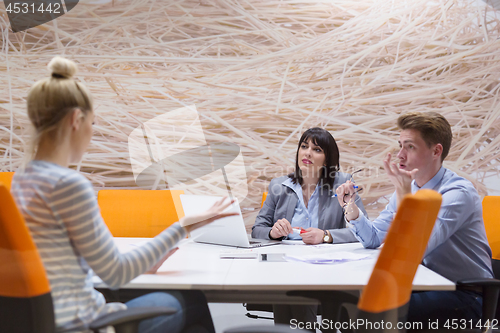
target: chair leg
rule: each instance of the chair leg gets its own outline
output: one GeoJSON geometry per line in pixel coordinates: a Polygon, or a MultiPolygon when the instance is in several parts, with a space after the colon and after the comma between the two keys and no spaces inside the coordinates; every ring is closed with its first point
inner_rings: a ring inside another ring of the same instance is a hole
{"type": "Polygon", "coordinates": [[[341,317],[341,312],[342,304],[346,303],[357,304],[358,300],[358,297],[345,292],[335,291],[291,291],[286,294],[292,296],[298,296],[316,299],[320,301],[322,312],[322,324],[327,324],[321,326],[325,329],[321,329],[323,333],[336,333],[337,331],[335,327],[338,327],[337,322],[341,322],[346,319],[341,317]]]}
{"type": "Polygon", "coordinates": [[[138,331],[138,327],[140,322],[129,322],[119,325],[114,325],[115,333],[137,333],[138,331]]]}
{"type": "Polygon", "coordinates": [[[483,295],[482,316],[483,323],[484,322],[489,319],[490,323],[495,316],[497,310],[497,306],[499,294],[499,289],[496,287],[484,286],[483,289],[483,295]]]}

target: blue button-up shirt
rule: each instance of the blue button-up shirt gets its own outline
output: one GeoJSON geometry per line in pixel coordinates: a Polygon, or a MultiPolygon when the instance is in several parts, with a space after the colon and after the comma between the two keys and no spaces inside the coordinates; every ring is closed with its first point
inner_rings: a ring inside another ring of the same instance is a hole
{"type": "MultiPolygon", "coordinates": [[[[282,184],[290,188],[295,192],[298,197],[298,199],[292,219],[290,222],[292,227],[301,227],[305,229],[311,227],[318,228],[318,221],[319,189],[318,184],[316,187],[308,202],[308,206],[306,207],[304,202],[302,188],[299,183],[294,184],[290,178],[287,178],[282,184]]],[[[287,239],[301,239],[301,236],[298,234],[289,234],[287,239]]]]}
{"type": "MultiPolygon", "coordinates": [[[[413,194],[420,189],[432,189],[442,194],[442,204],[424,256],[423,263],[426,267],[455,282],[459,280],[474,278],[489,278],[493,277],[491,265],[491,250],[488,244],[483,221],[481,200],[472,183],[448,169],[441,167],[437,174],[419,189],[414,180],[411,185],[413,194]]],[[[381,213],[378,218],[371,222],[362,214],[355,220],[350,221],[352,230],[356,236],[365,247],[372,248],[378,247],[384,240],[397,208],[397,197],[395,192],[390,199],[389,203],[381,213]]]]}

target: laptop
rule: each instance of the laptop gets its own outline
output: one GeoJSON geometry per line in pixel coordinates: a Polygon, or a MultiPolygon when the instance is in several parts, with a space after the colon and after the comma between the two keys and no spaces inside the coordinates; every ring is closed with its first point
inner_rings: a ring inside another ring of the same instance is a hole
{"type": "MultiPolygon", "coordinates": [[[[235,198],[235,202],[225,211],[233,211],[238,213],[238,215],[228,217],[217,220],[203,227],[197,229],[191,232],[191,236],[195,242],[246,248],[253,248],[271,245],[282,244],[279,241],[254,239],[249,239],[245,227],[238,201],[235,198]]],[[[202,213],[211,207],[217,201],[223,197],[194,195],[186,195],[182,194],[180,198],[185,215],[202,213]]]]}

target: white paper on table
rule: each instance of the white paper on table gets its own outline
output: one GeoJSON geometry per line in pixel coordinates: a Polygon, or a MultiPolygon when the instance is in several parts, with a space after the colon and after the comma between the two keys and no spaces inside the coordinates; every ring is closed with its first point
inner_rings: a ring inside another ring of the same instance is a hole
{"type": "Polygon", "coordinates": [[[365,259],[371,257],[372,253],[359,254],[350,252],[340,251],[341,252],[326,253],[307,255],[287,255],[283,258],[288,261],[296,261],[309,263],[316,264],[331,264],[340,263],[365,259]]]}
{"type": "Polygon", "coordinates": [[[254,249],[236,249],[232,250],[225,250],[220,252],[220,259],[257,259],[258,255],[258,251],[254,249]]]}
{"type": "Polygon", "coordinates": [[[289,245],[307,245],[301,240],[282,240],[282,244],[289,245]]]}
{"type": "Polygon", "coordinates": [[[306,246],[309,248],[326,248],[331,249],[334,244],[330,243],[322,243],[313,245],[304,243],[302,240],[285,240],[287,239],[281,241],[281,243],[285,245],[299,245],[306,246]]]}

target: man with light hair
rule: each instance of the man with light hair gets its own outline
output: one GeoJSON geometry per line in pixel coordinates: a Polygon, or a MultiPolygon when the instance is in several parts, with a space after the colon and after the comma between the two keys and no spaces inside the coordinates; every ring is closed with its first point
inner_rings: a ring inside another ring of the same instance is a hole
{"type": "MultiPolygon", "coordinates": [[[[481,199],[471,182],[442,166],[442,162],[448,154],[452,140],[451,126],[443,116],[434,112],[412,112],[401,115],[397,122],[400,132],[399,140],[400,150],[397,156],[399,160],[398,166],[392,162],[390,152],[384,161],[384,167],[395,190],[387,206],[374,221],[369,221],[359,210],[353,202],[345,207],[345,218],[355,236],[366,248],[376,248],[382,244],[401,200],[406,194],[413,193],[421,189],[432,189],[442,194],[442,205],[421,264],[454,282],[469,279],[493,277],[491,262],[491,250],[488,244],[482,217],[481,199]]],[[[470,290],[418,292],[412,294],[409,305],[408,322],[425,322],[438,320],[441,327],[449,319],[473,320],[475,324],[481,318],[482,308],[482,293],[477,290],[470,290]]],[[[350,203],[350,198],[355,192],[352,182],[348,181],[336,189],[340,205],[344,206],[344,202],[350,203]]]]}

